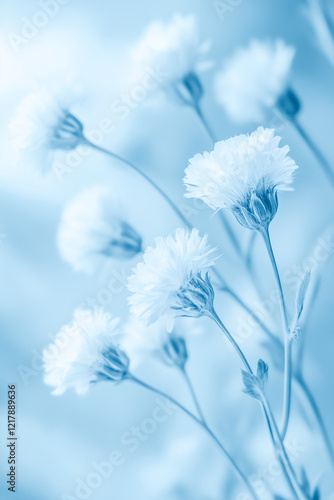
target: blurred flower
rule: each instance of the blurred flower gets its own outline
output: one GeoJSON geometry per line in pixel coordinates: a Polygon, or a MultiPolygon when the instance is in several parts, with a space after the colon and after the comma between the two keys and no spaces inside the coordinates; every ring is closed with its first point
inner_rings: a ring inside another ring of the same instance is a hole
{"type": "Polygon", "coordinates": [[[295,50],[280,40],[269,42],[263,42],[256,40],[252,40],[247,48],[239,49],[227,63],[221,72],[216,75],[215,88],[218,102],[223,106],[230,117],[236,122],[263,121],[266,108],[273,108],[281,94],[286,90],[288,77],[295,50]]]}
{"type": "Polygon", "coordinates": [[[166,315],[168,332],[172,329],[174,317],[181,316],[199,317],[205,314],[212,306],[214,292],[207,274],[203,279],[202,273],[209,269],[214,263],[216,259],[213,255],[214,250],[207,245],[207,236],[200,237],[198,230],[194,229],[191,232],[178,228],[174,238],[170,235],[165,239],[160,237],[155,239],[155,247],[147,247],[143,257],[143,262],[139,263],[128,280],[128,289],[133,293],[129,300],[132,313],[142,318],[148,325],[158,320],[158,318],[166,315]]]}
{"type": "Polygon", "coordinates": [[[66,206],[63,212],[57,238],[59,250],[63,258],[72,265],[75,270],[91,273],[102,263],[114,259],[130,259],[142,250],[142,239],[135,230],[117,214],[117,208],[111,190],[101,187],[93,187],[80,194],[66,206]]]}
{"type": "Polygon", "coordinates": [[[116,344],[117,332],[116,328],[119,320],[114,318],[102,309],[89,310],[77,309],[74,313],[74,318],[71,324],[63,326],[52,344],[43,353],[45,375],[44,379],[45,383],[55,388],[53,394],[58,395],[63,394],[67,389],[73,387],[78,394],[85,394],[92,383],[104,380],[119,382],[125,378],[128,372],[129,360],[124,351],[116,344]]]}
{"type": "Polygon", "coordinates": [[[320,48],[330,62],[334,65],[334,25],[327,12],[324,3],[318,0],[303,0],[304,5],[303,9],[313,29],[320,48]]]}
{"type": "Polygon", "coordinates": [[[250,135],[241,135],[216,143],[213,152],[195,155],[189,162],[189,166],[186,168],[184,181],[188,192],[185,196],[192,198],[200,198],[210,207],[215,210],[226,208],[231,210],[241,224],[251,229],[259,229],[269,224],[276,213],[278,204],[277,199],[277,191],[288,190],[293,178],[294,171],[298,168],[293,160],[288,155],[289,149],[287,145],[281,148],[279,147],[280,137],[274,135],[274,130],[260,127],[250,135]]]}
{"type": "Polygon", "coordinates": [[[9,128],[11,132],[13,145],[23,156],[24,160],[38,167],[40,171],[45,172],[51,169],[53,162],[56,150],[71,150],[77,147],[83,141],[83,125],[69,110],[70,98],[63,93],[58,93],[49,91],[45,88],[41,88],[25,97],[18,108],[16,115],[9,124],[9,128]]]}
{"type": "Polygon", "coordinates": [[[137,67],[142,71],[159,69],[162,75],[161,85],[167,92],[171,92],[185,103],[192,104],[194,99],[198,100],[202,94],[202,87],[198,78],[197,73],[210,67],[211,63],[205,60],[205,56],[209,49],[209,42],[200,43],[197,23],[193,15],[183,16],[176,14],[168,25],[156,20],[149,26],[133,52],[133,58],[137,67]]]}
{"type": "Polygon", "coordinates": [[[185,340],[174,331],[170,333],[167,332],[166,323],[164,318],[158,320],[154,323],[148,326],[143,323],[138,317],[131,315],[123,330],[122,345],[128,354],[131,361],[131,369],[135,368],[142,363],[146,363],[149,358],[153,356],[159,359],[168,365],[173,365],[184,366],[187,359],[187,352],[185,340]]]}

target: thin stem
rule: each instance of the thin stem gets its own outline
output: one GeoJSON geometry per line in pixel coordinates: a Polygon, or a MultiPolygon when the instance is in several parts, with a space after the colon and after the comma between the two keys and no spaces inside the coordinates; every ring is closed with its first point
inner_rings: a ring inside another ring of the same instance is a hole
{"type": "Polygon", "coordinates": [[[308,400],[316,418],[322,437],[330,459],[332,467],[334,467],[334,451],[323,419],[319,408],[312,392],[301,374],[296,375],[296,380],[300,386],[308,400]]]}
{"type": "Polygon", "coordinates": [[[243,257],[243,253],[239,242],[229,222],[225,216],[222,210],[218,210],[220,211],[218,213],[222,224],[234,248],[239,256],[239,257],[243,257]]]}
{"type": "Polygon", "coordinates": [[[283,407],[281,430],[281,436],[284,441],[287,430],[289,421],[291,401],[291,390],[292,368],[291,343],[286,307],[282,286],[278,269],[272,247],[268,228],[264,228],[261,234],[263,237],[265,244],[273,269],[280,297],[280,306],[283,325],[284,337],[284,384],[283,407]]]}
{"type": "Polygon", "coordinates": [[[193,228],[193,226],[183,214],[177,206],[165,192],[147,175],[130,162],[122,157],[85,139],[85,144],[98,151],[108,155],[116,160],[125,164],[145,179],[164,199],[170,207],[176,214],[189,230],[193,228]]]}
{"type": "Polygon", "coordinates": [[[230,463],[237,475],[245,485],[249,491],[251,495],[254,500],[259,500],[251,485],[246,477],[240,469],[232,457],[227,451],[223,445],[217,437],[207,425],[205,421],[203,421],[198,418],[184,406],[178,401],[171,396],[164,392],[137,378],[132,375],[128,375],[127,379],[136,383],[144,388],[165,398],[169,400],[184,412],[204,430],[213,440],[230,463]]]}
{"type": "Polygon", "coordinates": [[[200,418],[203,423],[207,423],[203,413],[196,394],[192,383],[186,369],[185,370],[185,366],[181,367],[180,368],[180,369],[188,387],[193,401],[197,411],[200,418]]]}
{"type": "Polygon", "coordinates": [[[249,373],[252,373],[252,370],[246,358],[238,344],[234,339],[227,329],[214,309],[210,312],[210,316],[223,332],[236,351],[240,358],[246,369],[249,373]]]}
{"type": "MultiPolygon", "coordinates": [[[[288,457],[280,434],[278,430],[277,425],[266,396],[262,392],[262,398],[261,403],[265,414],[266,422],[268,426],[270,434],[275,451],[283,469],[284,474],[287,479],[295,497],[298,500],[308,500],[302,491],[299,485],[294,471],[288,457]]],[[[253,374],[253,372],[244,354],[239,346],[214,310],[209,313],[209,315],[216,323],[231,343],[239,356],[248,373],[253,374]]]]}
{"type": "Polygon", "coordinates": [[[199,104],[200,103],[194,103],[193,106],[192,106],[199,119],[213,143],[216,143],[216,138],[214,133],[206,118],[205,118],[202,110],[199,104]]]}
{"type": "Polygon", "coordinates": [[[306,143],[318,161],[328,179],[334,188],[334,173],[330,164],[317,146],[296,118],[290,117],[290,120],[293,125],[302,138],[306,143]]]}

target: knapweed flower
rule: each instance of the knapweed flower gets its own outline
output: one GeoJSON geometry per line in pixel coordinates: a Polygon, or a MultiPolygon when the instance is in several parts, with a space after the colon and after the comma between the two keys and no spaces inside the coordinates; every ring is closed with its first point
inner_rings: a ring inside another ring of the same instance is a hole
{"type": "Polygon", "coordinates": [[[150,324],[165,316],[167,320],[167,330],[171,331],[174,318],[178,316],[200,317],[207,314],[212,309],[214,293],[207,271],[215,262],[214,250],[209,247],[207,241],[207,236],[201,237],[195,228],[190,232],[180,228],[176,230],[175,237],[170,235],[166,238],[158,237],[155,241],[155,247],[147,247],[143,257],[143,261],[138,264],[128,280],[128,288],[132,293],[129,299],[132,313],[143,319],[146,324],[150,324]]]}
{"type": "Polygon", "coordinates": [[[216,75],[215,88],[217,100],[224,108],[233,121],[239,122],[259,122],[265,118],[265,110],[274,107],[280,96],[286,91],[289,72],[295,52],[293,48],[287,45],[281,40],[266,42],[252,40],[248,47],[239,49],[225,65],[222,70],[216,75]]]}
{"type": "Polygon", "coordinates": [[[52,167],[56,150],[63,150],[67,151],[76,148],[83,140],[83,125],[69,110],[69,100],[64,93],[51,92],[45,88],[41,88],[25,97],[17,110],[16,115],[9,124],[9,128],[12,136],[12,142],[14,147],[20,154],[23,160],[39,168],[40,171],[45,172],[49,171],[52,167]]]}
{"type": "Polygon", "coordinates": [[[117,327],[119,320],[114,318],[102,309],[89,310],[77,309],[74,313],[73,322],[62,327],[53,344],[43,351],[45,375],[44,380],[46,384],[54,387],[53,394],[58,395],[62,394],[69,388],[74,388],[78,394],[85,394],[90,386],[99,381],[108,380],[117,383],[122,381],[128,374],[129,358],[119,346],[117,341],[119,334],[117,327]]]}
{"type": "Polygon", "coordinates": [[[204,59],[209,48],[209,42],[200,43],[197,23],[193,15],[183,16],[176,14],[169,24],[156,21],[149,25],[140,41],[133,51],[133,57],[135,65],[142,72],[150,74],[154,71],[160,73],[159,82],[160,86],[167,92],[171,92],[184,102],[191,104],[195,98],[196,102],[202,96],[202,87],[198,77],[198,72],[207,69],[212,64],[204,59]]]}
{"type": "Polygon", "coordinates": [[[59,251],[62,257],[73,266],[75,270],[90,273],[96,270],[98,266],[113,259],[122,260],[132,258],[142,250],[142,239],[132,226],[118,215],[119,210],[114,200],[113,194],[108,188],[100,187],[94,187],[83,192],[70,202],[64,209],[57,237],[59,251]]]}
{"type": "Polygon", "coordinates": [[[189,162],[189,166],[186,168],[184,181],[188,191],[185,196],[191,198],[200,198],[210,207],[214,210],[225,208],[229,209],[243,226],[252,229],[261,229],[267,227],[275,215],[278,207],[277,192],[290,189],[294,171],[298,168],[294,161],[288,156],[289,146],[279,147],[280,137],[276,136],[273,129],[266,129],[260,127],[251,134],[244,134],[216,143],[213,152],[195,155],[189,162]]]}
{"type": "Polygon", "coordinates": [[[122,345],[128,354],[131,360],[131,368],[133,369],[142,364],[146,364],[151,357],[159,359],[168,365],[184,366],[188,356],[185,339],[175,332],[167,332],[166,321],[162,318],[150,325],[146,325],[136,316],[130,314],[130,318],[123,328],[122,345]]]}

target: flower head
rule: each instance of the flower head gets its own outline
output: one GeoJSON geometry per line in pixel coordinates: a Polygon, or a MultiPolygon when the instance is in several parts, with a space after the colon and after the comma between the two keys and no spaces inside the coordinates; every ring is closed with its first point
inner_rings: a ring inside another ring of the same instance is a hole
{"type": "Polygon", "coordinates": [[[288,76],[294,55],[294,49],[286,44],[281,40],[270,42],[263,42],[256,40],[252,40],[247,48],[239,49],[216,77],[215,88],[218,102],[223,106],[230,117],[236,122],[263,121],[265,109],[274,107],[280,95],[286,90],[288,76]]]}
{"type": "Polygon", "coordinates": [[[197,317],[207,314],[208,309],[212,308],[214,293],[208,275],[202,276],[214,263],[216,258],[213,254],[214,250],[207,245],[207,236],[201,237],[195,228],[190,232],[178,228],[174,238],[170,235],[165,239],[160,237],[155,239],[155,247],[147,247],[142,260],[136,267],[128,280],[128,289],[133,293],[129,299],[132,312],[143,319],[149,325],[165,315],[168,320],[168,330],[171,331],[174,317],[179,316],[188,316],[197,317]]]}
{"type": "Polygon", "coordinates": [[[75,270],[91,273],[101,264],[111,259],[130,259],[142,250],[142,239],[135,230],[117,214],[116,204],[113,200],[113,194],[109,189],[101,187],[94,187],[81,193],[65,207],[57,236],[59,250],[63,258],[72,265],[75,270]]]}
{"type": "Polygon", "coordinates": [[[67,98],[63,95],[51,92],[44,88],[42,88],[25,97],[18,108],[16,115],[9,124],[9,128],[11,132],[13,145],[29,163],[36,164],[42,172],[46,172],[50,170],[52,166],[56,150],[70,150],[75,148],[83,141],[83,125],[69,110],[69,103],[67,98]]]}
{"type": "Polygon", "coordinates": [[[188,358],[186,344],[184,338],[179,335],[174,331],[169,333],[166,327],[166,322],[164,318],[159,319],[158,321],[148,326],[143,323],[138,317],[131,315],[123,330],[122,345],[128,354],[131,360],[131,368],[133,369],[142,363],[146,363],[148,359],[154,357],[159,359],[168,365],[174,365],[183,366],[188,358]]]}
{"type": "Polygon", "coordinates": [[[43,351],[45,373],[44,382],[54,388],[53,393],[57,395],[64,393],[67,389],[73,387],[78,394],[85,394],[92,383],[104,380],[110,380],[114,382],[121,382],[128,373],[129,359],[125,353],[118,345],[116,341],[118,333],[117,329],[118,319],[113,318],[102,309],[91,310],[77,309],[74,313],[74,318],[72,322],[64,326],[57,335],[53,344],[43,351]]]}
{"type": "Polygon", "coordinates": [[[199,36],[197,24],[195,19],[192,15],[184,16],[176,13],[170,23],[164,23],[156,21],[149,25],[141,40],[133,51],[133,56],[136,66],[145,71],[148,69],[160,70],[163,75],[162,87],[168,92],[173,91],[183,102],[200,98],[202,93],[202,88],[196,73],[209,67],[210,63],[204,60],[205,55],[210,47],[207,42],[201,44],[199,41],[199,36]]]}
{"type": "Polygon", "coordinates": [[[277,211],[277,191],[288,190],[293,178],[294,171],[298,168],[293,160],[287,155],[289,151],[289,146],[279,147],[280,137],[274,135],[274,130],[261,127],[249,135],[244,134],[216,143],[213,152],[195,155],[189,162],[184,180],[188,191],[186,197],[202,199],[208,206],[215,210],[226,208],[232,211],[242,225],[252,229],[259,229],[269,224],[277,211]]]}

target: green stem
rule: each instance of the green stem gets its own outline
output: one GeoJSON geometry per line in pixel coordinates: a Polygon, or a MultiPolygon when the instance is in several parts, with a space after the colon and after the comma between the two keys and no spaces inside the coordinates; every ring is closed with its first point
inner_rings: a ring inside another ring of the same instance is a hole
{"type": "Polygon", "coordinates": [[[134,382],[146,389],[167,399],[177,406],[180,409],[184,412],[206,432],[213,440],[230,463],[234,470],[236,474],[246,486],[254,500],[259,500],[251,485],[246,477],[240,469],[232,457],[227,451],[220,441],[217,437],[207,425],[205,421],[203,421],[198,418],[184,406],[178,401],[171,396],[164,392],[156,388],[132,375],[129,374],[127,379],[134,382]]]}
{"type": "Polygon", "coordinates": [[[292,369],[291,340],[285,302],[282,286],[278,269],[272,247],[268,227],[266,227],[261,232],[273,269],[280,297],[280,307],[282,319],[284,335],[284,383],[283,406],[281,429],[281,436],[284,441],[287,430],[289,421],[291,402],[291,389],[292,369]]]}

